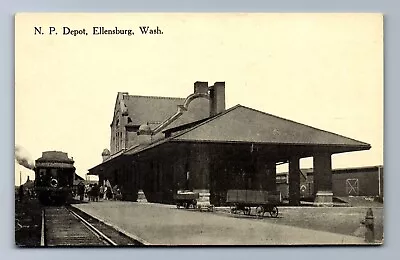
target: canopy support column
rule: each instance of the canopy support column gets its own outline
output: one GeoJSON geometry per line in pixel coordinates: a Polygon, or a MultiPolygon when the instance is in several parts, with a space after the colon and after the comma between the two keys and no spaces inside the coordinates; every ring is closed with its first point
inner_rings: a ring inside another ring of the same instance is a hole
{"type": "Polygon", "coordinates": [[[314,204],[318,206],[333,206],[332,178],[331,154],[327,153],[320,154],[314,155],[313,161],[314,167],[314,187],[315,199],[314,204]]]}
{"type": "Polygon", "coordinates": [[[300,158],[298,157],[291,157],[289,161],[289,204],[295,206],[299,206],[300,204],[300,158]]]}

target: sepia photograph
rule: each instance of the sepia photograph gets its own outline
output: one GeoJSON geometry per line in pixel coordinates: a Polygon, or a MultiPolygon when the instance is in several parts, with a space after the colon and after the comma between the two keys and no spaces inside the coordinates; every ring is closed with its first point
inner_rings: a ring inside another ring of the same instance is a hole
{"type": "Polygon", "coordinates": [[[15,246],[20,247],[57,248],[61,247],[226,246],[301,246],[384,245],[384,164],[383,160],[384,106],[384,70],[383,15],[378,13],[16,13],[15,21],[15,246]]]}

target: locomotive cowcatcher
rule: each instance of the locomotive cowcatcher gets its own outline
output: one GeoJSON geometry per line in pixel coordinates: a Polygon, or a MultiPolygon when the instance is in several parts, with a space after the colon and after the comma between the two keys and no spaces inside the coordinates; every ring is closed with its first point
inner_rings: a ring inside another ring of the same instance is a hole
{"type": "Polygon", "coordinates": [[[39,201],[43,204],[65,204],[72,196],[73,183],[75,172],[74,162],[72,158],[68,158],[68,154],[60,151],[47,151],[42,153],[42,157],[35,161],[35,191],[38,196],[39,201]]]}

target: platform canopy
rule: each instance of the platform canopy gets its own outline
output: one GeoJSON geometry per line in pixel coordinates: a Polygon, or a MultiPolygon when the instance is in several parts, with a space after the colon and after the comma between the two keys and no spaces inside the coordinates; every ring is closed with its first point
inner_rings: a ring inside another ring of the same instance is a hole
{"type": "Polygon", "coordinates": [[[193,127],[173,136],[170,141],[179,142],[200,142],[223,143],[244,143],[259,144],[300,146],[305,147],[327,147],[331,153],[336,153],[363,150],[367,150],[371,148],[369,144],[336,134],[272,115],[240,105],[236,105],[220,114],[200,123],[193,127]]]}
{"type": "Polygon", "coordinates": [[[144,146],[133,147],[124,152],[124,155],[135,155],[145,153],[150,150],[156,151],[161,145],[163,150],[168,148],[172,153],[178,143],[187,145],[194,144],[201,144],[209,146],[212,153],[225,152],[232,149],[245,152],[250,149],[258,152],[258,154],[263,154],[272,160],[285,162],[292,157],[298,157],[302,158],[314,156],[319,153],[326,153],[331,154],[355,151],[367,150],[371,148],[369,144],[336,134],[262,112],[241,105],[237,105],[219,114],[208,119],[199,121],[169,129],[163,132],[169,137],[154,143],[144,146]]]}
{"type": "MultiPolygon", "coordinates": [[[[302,158],[312,156],[318,153],[327,153],[331,154],[355,151],[367,150],[371,148],[370,144],[356,140],[279,117],[253,109],[241,105],[237,105],[221,113],[209,118],[168,129],[164,132],[167,138],[145,145],[136,146],[126,150],[117,157],[124,156],[134,156],[153,149],[157,150],[157,148],[161,146],[165,148],[178,143],[186,144],[201,143],[206,144],[216,149],[227,146],[232,147],[229,149],[257,149],[258,152],[264,153],[270,157],[273,156],[278,161],[284,161],[292,156],[297,156],[302,158]]],[[[109,163],[117,158],[106,161],[109,163]]]]}

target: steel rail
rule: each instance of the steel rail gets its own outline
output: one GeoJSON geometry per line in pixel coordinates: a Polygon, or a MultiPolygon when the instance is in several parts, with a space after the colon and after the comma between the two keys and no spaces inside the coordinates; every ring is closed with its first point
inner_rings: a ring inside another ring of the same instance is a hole
{"type": "Polygon", "coordinates": [[[45,245],[45,209],[42,209],[41,224],[41,237],[40,246],[44,247],[45,245]]]}
{"type": "Polygon", "coordinates": [[[76,213],[70,209],[67,208],[68,211],[78,219],[86,226],[88,227],[88,229],[99,236],[109,244],[113,246],[117,246],[117,244],[109,238],[103,233],[76,213]]]}

